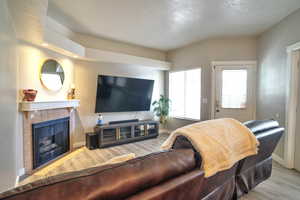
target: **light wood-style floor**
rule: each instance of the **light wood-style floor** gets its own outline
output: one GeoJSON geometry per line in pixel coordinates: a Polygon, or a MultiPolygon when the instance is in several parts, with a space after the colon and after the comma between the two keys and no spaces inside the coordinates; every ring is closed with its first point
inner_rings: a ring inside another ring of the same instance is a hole
{"type": "MultiPolygon", "coordinates": [[[[122,155],[130,153],[134,153],[138,156],[142,156],[150,153],[159,151],[162,143],[169,136],[166,134],[162,134],[157,138],[118,146],[109,148],[93,150],[89,150],[85,148],[81,148],[48,166],[31,176],[22,181],[20,184],[21,185],[46,177],[56,175],[62,173],[84,169],[98,165],[116,156],[122,155]]],[[[296,172],[297,171],[287,169],[274,162],[272,175],[271,178],[257,186],[253,191],[241,198],[243,200],[300,200],[300,173],[296,172]]]]}

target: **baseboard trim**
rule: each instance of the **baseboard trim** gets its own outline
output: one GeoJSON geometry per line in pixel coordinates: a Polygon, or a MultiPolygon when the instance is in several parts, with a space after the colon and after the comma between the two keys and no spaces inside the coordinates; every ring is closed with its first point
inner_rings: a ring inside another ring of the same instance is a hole
{"type": "Polygon", "coordinates": [[[25,168],[22,168],[18,170],[17,176],[15,182],[15,187],[17,187],[19,183],[21,177],[25,175],[25,168]]]}
{"type": "Polygon", "coordinates": [[[78,142],[73,144],[73,148],[79,148],[85,146],[85,141],[80,141],[82,142],[78,142]]]}
{"type": "Polygon", "coordinates": [[[286,167],[286,165],[284,159],[283,159],[279,156],[273,153],[272,156],[273,160],[277,162],[281,165],[285,167],[286,167]]]}
{"type": "Polygon", "coordinates": [[[18,187],[19,183],[20,176],[17,176],[15,182],[15,187],[18,187]]]}

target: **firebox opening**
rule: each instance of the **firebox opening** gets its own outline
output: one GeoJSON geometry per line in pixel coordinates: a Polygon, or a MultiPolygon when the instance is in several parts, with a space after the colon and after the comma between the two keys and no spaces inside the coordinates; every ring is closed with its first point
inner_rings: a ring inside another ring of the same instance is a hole
{"type": "Polygon", "coordinates": [[[41,166],[65,153],[69,151],[69,125],[70,117],[54,120],[38,123],[32,125],[33,137],[33,168],[35,169],[41,166]]]}

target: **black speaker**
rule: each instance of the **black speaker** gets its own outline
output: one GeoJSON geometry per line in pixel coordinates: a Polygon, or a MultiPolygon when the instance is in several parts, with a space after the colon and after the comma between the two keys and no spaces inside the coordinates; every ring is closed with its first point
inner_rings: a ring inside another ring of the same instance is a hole
{"type": "Polygon", "coordinates": [[[97,133],[86,133],[86,147],[91,150],[99,148],[99,143],[98,139],[99,137],[97,133]]]}
{"type": "Polygon", "coordinates": [[[136,122],[139,122],[139,119],[130,119],[132,120],[127,120],[115,121],[111,121],[110,120],[109,125],[117,124],[126,123],[136,122]]]}

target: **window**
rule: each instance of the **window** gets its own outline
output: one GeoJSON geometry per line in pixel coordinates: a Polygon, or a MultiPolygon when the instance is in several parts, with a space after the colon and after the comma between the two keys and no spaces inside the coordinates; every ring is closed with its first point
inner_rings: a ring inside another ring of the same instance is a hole
{"type": "Polygon", "coordinates": [[[222,93],[221,104],[222,108],[246,108],[247,94],[247,70],[242,69],[240,70],[223,70],[222,73],[222,93]]]}
{"type": "Polygon", "coordinates": [[[198,69],[176,72],[171,72],[169,75],[169,96],[171,100],[171,116],[174,117],[191,119],[200,120],[200,116],[201,94],[201,70],[199,67],[198,69]]]}

